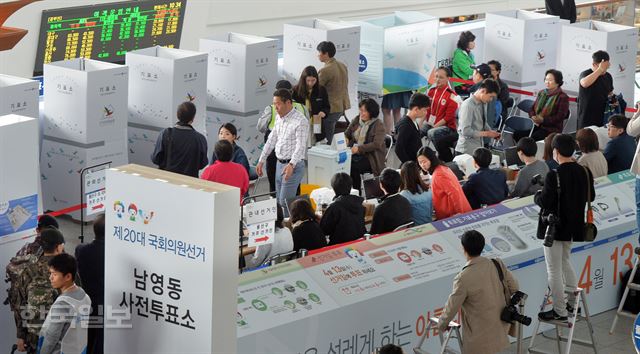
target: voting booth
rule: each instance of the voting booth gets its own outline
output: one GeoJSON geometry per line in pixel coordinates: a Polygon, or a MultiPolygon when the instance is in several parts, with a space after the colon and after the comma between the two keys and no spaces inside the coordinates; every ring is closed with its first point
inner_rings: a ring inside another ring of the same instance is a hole
{"type": "Polygon", "coordinates": [[[436,54],[439,22],[438,18],[415,11],[398,11],[393,14],[381,17],[355,22],[361,29],[359,68],[358,91],[381,95],[415,90],[426,86],[429,75],[436,65],[436,54]]]}
{"type": "Polygon", "coordinates": [[[308,150],[308,171],[307,175],[309,184],[324,186],[330,186],[332,176],[339,172],[350,174],[351,162],[351,150],[347,147],[344,133],[339,133],[335,134],[331,145],[320,145],[312,147],[308,150]]]}
{"type": "Polygon", "coordinates": [[[264,135],[259,133],[256,128],[258,118],[266,106],[272,105],[275,84],[278,80],[277,67],[278,58],[277,51],[277,41],[273,39],[229,32],[201,39],[199,50],[208,54],[206,130],[210,156],[214,146],[218,139],[218,132],[221,125],[225,123],[232,123],[238,130],[238,145],[242,147],[252,165],[256,164],[264,144],[264,135]]]}
{"type": "MultiPolygon", "coordinates": [[[[0,258],[0,268],[5,269],[9,261],[26,242],[33,242],[37,221],[37,217],[41,212],[39,206],[39,184],[40,186],[38,159],[38,118],[9,114],[11,115],[0,115],[0,258]]],[[[0,334],[0,343],[15,343],[15,322],[9,306],[0,306],[0,334]]],[[[3,281],[0,284],[0,293],[3,297],[7,294],[6,290],[10,284],[3,281]]]]}
{"type": "Polygon", "coordinates": [[[522,10],[511,10],[507,11],[491,12],[486,14],[486,26],[484,40],[484,61],[495,59],[500,61],[502,65],[501,79],[514,88],[533,90],[544,88],[544,75],[547,70],[556,66],[557,54],[557,45],[560,34],[561,21],[559,17],[522,10]]]}
{"type": "MultiPolygon", "coordinates": [[[[82,200],[80,188],[82,169],[110,162],[112,166],[127,164],[127,143],[126,139],[127,119],[128,76],[129,67],[81,58],[72,60],[56,62],[44,65],[44,113],[43,138],[41,149],[40,167],[44,206],[45,210],[59,210],[80,204],[82,200]]],[[[79,220],[81,211],[76,211],[69,214],[79,220]]]]}
{"type": "Polygon", "coordinates": [[[283,69],[285,78],[295,85],[299,78],[302,71],[306,66],[313,65],[319,71],[325,65],[317,59],[317,45],[323,41],[332,41],[336,47],[335,59],[345,64],[348,69],[348,89],[351,106],[357,110],[357,93],[361,30],[359,26],[350,23],[329,21],[318,19],[311,19],[284,25],[283,34],[283,69]]]}
{"type": "Polygon", "coordinates": [[[0,115],[8,115],[13,114],[35,118],[39,118],[38,98],[39,92],[39,85],[38,81],[12,76],[0,74],[0,115]]]}
{"type": "Polygon", "coordinates": [[[129,120],[129,127],[137,128],[134,132],[139,134],[134,137],[132,131],[128,132],[129,152],[129,160],[135,163],[153,167],[150,155],[145,153],[153,150],[154,140],[152,146],[140,146],[149,144],[146,140],[138,138],[142,134],[150,136],[157,135],[162,129],[173,126],[177,121],[176,111],[178,106],[183,102],[190,101],[196,106],[196,115],[192,126],[198,131],[205,135],[207,62],[207,54],[198,52],[156,46],[126,53],[126,63],[130,70],[128,106],[129,120]]]}
{"type": "Polygon", "coordinates": [[[452,65],[453,54],[457,47],[457,43],[462,32],[469,31],[475,35],[475,47],[472,51],[476,63],[484,63],[484,40],[486,20],[476,20],[464,22],[447,24],[440,24],[437,46],[436,68],[442,66],[448,67],[452,65]]]}
{"type": "Polygon", "coordinates": [[[615,94],[621,93],[630,105],[634,98],[634,87],[637,43],[638,37],[636,28],[617,24],[597,21],[585,21],[568,25],[562,26],[557,69],[563,72],[564,80],[563,90],[570,96],[577,96],[579,88],[579,76],[581,72],[592,67],[592,54],[600,49],[606,51],[610,57],[610,66],[608,73],[612,75],[615,94]]]}
{"type": "Polygon", "coordinates": [[[239,189],[139,165],[127,165],[107,171],[106,248],[105,285],[105,353],[145,352],[166,353],[236,353],[236,327],[237,271],[238,253],[239,189]]]}

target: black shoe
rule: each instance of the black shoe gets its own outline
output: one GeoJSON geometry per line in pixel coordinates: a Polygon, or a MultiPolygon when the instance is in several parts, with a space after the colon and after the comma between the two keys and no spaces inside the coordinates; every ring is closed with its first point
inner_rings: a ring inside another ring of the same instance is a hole
{"type": "Polygon", "coordinates": [[[539,320],[544,321],[567,321],[567,316],[562,316],[558,315],[553,309],[548,311],[538,313],[538,316],[539,320]]]}
{"type": "Polygon", "coordinates": [[[636,247],[635,249],[635,253],[636,255],[640,255],[640,247],[636,247]]]}
{"type": "MultiPolygon", "coordinates": [[[[574,312],[574,307],[569,304],[567,304],[566,307],[568,314],[572,316],[574,312]]],[[[581,315],[581,308],[579,307],[578,306],[577,315],[581,315]]]]}

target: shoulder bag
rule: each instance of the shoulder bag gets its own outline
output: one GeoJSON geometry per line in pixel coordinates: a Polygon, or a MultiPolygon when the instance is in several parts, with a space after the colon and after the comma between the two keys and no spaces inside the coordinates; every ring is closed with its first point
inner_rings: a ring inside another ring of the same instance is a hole
{"type": "Polygon", "coordinates": [[[585,170],[587,183],[587,200],[586,221],[584,227],[584,242],[593,242],[597,235],[597,226],[593,223],[594,219],[593,216],[593,212],[591,204],[590,174],[587,168],[584,165],[583,168],[585,170]]]}

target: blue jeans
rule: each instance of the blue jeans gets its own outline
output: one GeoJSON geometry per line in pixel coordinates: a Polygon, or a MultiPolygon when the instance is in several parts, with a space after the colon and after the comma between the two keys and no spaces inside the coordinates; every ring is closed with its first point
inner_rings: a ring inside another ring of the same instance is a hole
{"type": "Polygon", "coordinates": [[[305,163],[303,159],[294,167],[293,174],[286,180],[283,179],[283,171],[286,165],[279,162],[277,162],[276,169],[276,198],[278,202],[283,208],[285,217],[289,217],[288,209],[289,203],[295,199],[298,187],[300,184],[304,175],[305,163]]]}
{"type": "MultiPolygon", "coordinates": [[[[636,177],[635,191],[636,209],[636,215],[637,225],[639,229],[640,227],[640,178],[636,177]]],[[[640,236],[639,234],[638,241],[640,245],[640,236]]]]}

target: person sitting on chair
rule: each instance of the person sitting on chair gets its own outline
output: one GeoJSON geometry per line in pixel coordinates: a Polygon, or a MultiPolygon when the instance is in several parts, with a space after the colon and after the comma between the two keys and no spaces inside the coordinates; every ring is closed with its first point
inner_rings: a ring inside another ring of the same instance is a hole
{"type": "Polygon", "coordinates": [[[630,168],[632,163],[636,148],[636,143],[634,138],[626,133],[626,129],[629,121],[629,119],[622,115],[614,115],[609,118],[607,126],[608,137],[611,139],[607,144],[604,151],[604,155],[607,161],[608,167],[608,174],[611,174],[626,170],[630,168]]]}
{"type": "Polygon", "coordinates": [[[473,154],[474,165],[478,168],[477,172],[473,173],[469,176],[467,181],[462,188],[472,208],[476,209],[480,208],[484,205],[492,205],[500,202],[507,198],[508,194],[508,187],[506,183],[506,174],[500,170],[488,169],[492,159],[490,150],[483,148],[477,148],[473,154]]]}
{"type": "Polygon", "coordinates": [[[384,191],[385,195],[381,198],[381,202],[375,208],[370,232],[372,235],[377,234],[385,233],[393,231],[398,227],[412,222],[412,211],[410,203],[405,198],[398,194],[401,183],[401,179],[400,175],[396,170],[389,168],[385,168],[380,175],[380,188],[384,191]]]}
{"type": "Polygon", "coordinates": [[[242,165],[231,161],[233,153],[233,147],[229,141],[225,140],[219,140],[214,147],[214,153],[217,157],[217,161],[213,165],[209,165],[202,174],[201,179],[224,184],[236,187],[240,189],[240,201],[246,195],[249,185],[249,180],[248,173],[242,165]]]}
{"type": "MultiPolygon", "coordinates": [[[[538,92],[538,94],[529,114],[534,123],[534,127],[531,136],[536,142],[542,140],[551,133],[562,133],[564,122],[568,117],[569,111],[569,98],[566,93],[562,90],[563,80],[563,76],[560,71],[553,69],[548,69],[545,74],[545,89],[538,92]]],[[[513,137],[516,141],[525,136],[529,136],[529,131],[515,131],[513,137]]]]}
{"type": "Polygon", "coordinates": [[[364,199],[355,195],[351,195],[352,182],[350,176],[342,171],[334,175],[331,180],[331,186],[335,193],[333,201],[324,213],[320,222],[320,226],[324,234],[329,236],[329,245],[333,245],[355,240],[362,237],[366,231],[364,221],[365,209],[363,205],[364,199]]]}
{"type": "Polygon", "coordinates": [[[369,97],[359,102],[359,116],[353,118],[344,134],[352,153],[351,160],[351,169],[350,173],[353,183],[353,187],[359,191],[361,188],[361,174],[368,173],[378,176],[385,167],[385,155],[386,151],[385,138],[385,130],[383,122],[378,117],[380,108],[377,102],[369,97]]]}
{"type": "Polygon", "coordinates": [[[511,197],[524,197],[532,195],[542,188],[540,184],[532,184],[532,178],[537,175],[540,175],[543,181],[549,169],[546,163],[536,158],[537,148],[537,144],[531,137],[524,137],[518,142],[516,149],[519,159],[525,163],[525,166],[519,171],[515,181],[515,185],[513,190],[511,193],[511,197]]]}
{"type": "Polygon", "coordinates": [[[292,226],[292,234],[294,249],[297,253],[301,249],[312,250],[322,248],[327,246],[326,239],[322,230],[319,225],[315,214],[309,201],[305,199],[295,199],[290,206],[290,218],[289,220],[292,226]]]}

